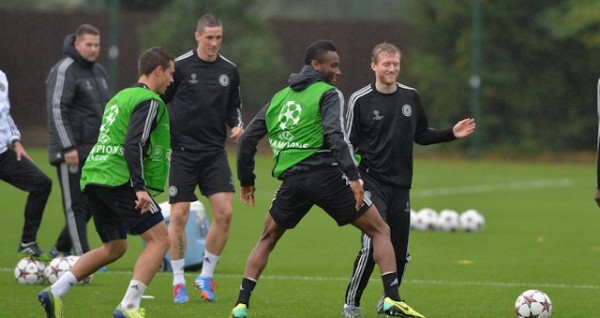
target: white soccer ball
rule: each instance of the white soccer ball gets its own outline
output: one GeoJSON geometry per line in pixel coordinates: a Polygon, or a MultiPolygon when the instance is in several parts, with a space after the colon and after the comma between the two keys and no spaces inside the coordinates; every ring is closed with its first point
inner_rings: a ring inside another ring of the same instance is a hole
{"type": "MultiPolygon", "coordinates": [[[[74,255],[69,255],[71,256],[67,256],[66,258],[70,265],[70,267],[73,267],[75,264],[80,258],[80,256],[74,255]]],[[[85,285],[91,283],[91,282],[93,278],[93,274],[90,274],[90,275],[78,281],[78,284],[81,285],[85,285]]]]}
{"type": "Polygon", "coordinates": [[[468,232],[476,232],[480,231],[484,228],[485,224],[485,220],[482,214],[480,214],[476,209],[470,209],[465,211],[461,214],[459,218],[460,224],[460,228],[468,232]]]}
{"type": "Polygon", "coordinates": [[[72,264],[67,257],[57,257],[52,259],[44,271],[44,276],[49,282],[51,284],[55,283],[63,274],[71,269],[72,264]]]}
{"type": "Polygon", "coordinates": [[[22,258],[17,264],[14,270],[14,274],[16,279],[19,284],[25,284],[30,285],[43,283],[45,280],[43,273],[45,268],[45,264],[38,260],[31,258],[22,258]]]}
{"type": "Polygon", "coordinates": [[[439,214],[436,223],[436,229],[445,232],[457,231],[460,227],[459,214],[455,210],[447,209],[443,209],[439,214]]]}
{"type": "Polygon", "coordinates": [[[410,229],[415,229],[416,225],[417,216],[417,212],[415,210],[411,209],[410,212],[410,229]]]}
{"type": "Polygon", "coordinates": [[[549,297],[543,292],[539,290],[535,290],[531,289],[533,290],[528,290],[519,295],[515,303],[515,309],[516,317],[521,318],[546,318],[550,317],[552,310],[552,303],[549,297]]]}
{"type": "Polygon", "coordinates": [[[435,229],[436,224],[438,215],[436,211],[430,208],[423,208],[417,212],[417,216],[415,222],[415,229],[422,231],[431,230],[435,229]]]}

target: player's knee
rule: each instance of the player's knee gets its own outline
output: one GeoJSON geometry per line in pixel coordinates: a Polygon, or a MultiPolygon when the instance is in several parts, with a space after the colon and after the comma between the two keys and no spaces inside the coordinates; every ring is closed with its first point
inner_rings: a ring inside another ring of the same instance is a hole
{"type": "Polygon", "coordinates": [[[233,210],[230,208],[226,208],[218,211],[215,210],[214,217],[215,218],[215,222],[219,223],[219,225],[229,227],[230,224],[232,219],[233,214],[233,210]]]}
{"type": "Polygon", "coordinates": [[[105,248],[106,254],[105,252],[107,259],[108,257],[109,262],[112,262],[120,258],[124,255],[127,250],[127,245],[125,244],[108,244],[110,245],[105,245],[106,249],[105,248]]]}
{"type": "Polygon", "coordinates": [[[387,223],[383,222],[378,222],[375,226],[372,234],[371,237],[376,236],[383,236],[390,237],[390,228],[387,223]]]}
{"type": "Polygon", "coordinates": [[[33,191],[30,192],[35,193],[41,196],[45,196],[46,197],[50,195],[52,186],[52,181],[48,176],[44,175],[40,175],[35,181],[35,187],[33,191]]]}
{"type": "Polygon", "coordinates": [[[161,249],[164,250],[165,253],[170,249],[171,243],[169,238],[168,235],[159,240],[158,244],[159,244],[161,249]]]}
{"type": "Polygon", "coordinates": [[[170,218],[170,223],[179,227],[185,227],[185,223],[186,224],[189,217],[189,211],[186,211],[182,209],[179,209],[175,210],[175,209],[171,211],[170,218]]]}

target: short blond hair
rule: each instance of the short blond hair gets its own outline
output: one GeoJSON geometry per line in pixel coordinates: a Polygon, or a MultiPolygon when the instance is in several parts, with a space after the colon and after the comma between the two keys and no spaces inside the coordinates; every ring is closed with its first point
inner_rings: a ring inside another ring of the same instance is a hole
{"type": "Polygon", "coordinates": [[[398,47],[393,44],[385,42],[379,44],[377,44],[372,51],[371,56],[371,62],[376,63],[380,54],[386,52],[384,53],[393,54],[397,54],[401,55],[401,51],[398,47]]]}

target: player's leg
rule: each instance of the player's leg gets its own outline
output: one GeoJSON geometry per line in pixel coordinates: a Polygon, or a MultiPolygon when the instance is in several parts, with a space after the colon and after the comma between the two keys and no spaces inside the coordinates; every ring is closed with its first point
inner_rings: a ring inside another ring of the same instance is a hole
{"type": "Polygon", "coordinates": [[[91,209],[94,211],[94,223],[103,245],[82,255],[76,264],[67,272],[60,277],[54,284],[38,293],[38,299],[44,308],[48,317],[62,317],[62,299],[74,284],[93,273],[101,267],[110,263],[121,257],[127,251],[127,229],[112,209],[118,205],[114,205],[116,196],[113,189],[96,186],[87,186],[86,195],[89,199],[91,209]]]}
{"type": "Polygon", "coordinates": [[[255,287],[261,274],[267,265],[269,254],[274,248],[278,240],[282,237],[286,230],[275,222],[270,213],[267,213],[264,224],[264,228],[260,238],[248,257],[243,278],[240,289],[236,305],[232,311],[231,317],[238,318],[242,318],[247,316],[251,294],[255,287]]]}
{"type": "Polygon", "coordinates": [[[38,299],[45,310],[47,317],[57,318],[62,316],[62,300],[66,293],[80,280],[92,274],[103,266],[113,262],[122,256],[127,249],[127,243],[125,239],[119,239],[108,242],[97,248],[93,249],[82,255],[72,268],[61,276],[56,282],[38,293],[38,299]]]}
{"type": "MultiPolygon", "coordinates": [[[[71,246],[77,256],[89,251],[89,247],[87,237],[87,222],[89,219],[89,207],[86,199],[80,189],[81,170],[70,167],[65,163],[61,163],[58,167],[60,185],[61,187],[62,200],[66,219],[66,226],[69,236],[69,242],[57,242],[57,246],[59,246],[61,251],[69,251],[71,246]]],[[[64,237],[60,236],[58,238],[64,240],[64,237]]]]}
{"type": "Polygon", "coordinates": [[[190,202],[197,200],[196,196],[194,192],[198,182],[198,156],[174,148],[171,157],[171,163],[169,175],[169,190],[170,216],[170,222],[168,228],[170,243],[171,266],[173,273],[173,299],[175,303],[187,303],[189,299],[185,285],[184,269],[185,265],[185,253],[187,246],[187,239],[185,229],[189,217],[190,209],[190,202]]]}
{"type": "MultiPolygon", "coordinates": [[[[170,242],[168,236],[168,232],[166,224],[161,213],[151,213],[149,212],[141,214],[133,205],[129,205],[126,209],[120,209],[118,216],[126,223],[130,233],[136,235],[140,235],[144,241],[146,246],[136,261],[134,266],[132,278],[121,302],[114,311],[114,316],[119,318],[124,317],[139,317],[136,315],[143,315],[144,309],[140,307],[141,300],[147,287],[154,277],[164,259],[164,256],[169,249],[170,242]]],[[[119,196],[131,202],[135,202],[136,194],[132,188],[122,188],[119,196]]],[[[152,205],[157,209],[159,209],[158,203],[153,200],[152,205]]]]}
{"type": "MultiPolygon", "coordinates": [[[[346,317],[362,317],[360,306],[360,301],[363,293],[367,286],[369,280],[374,268],[375,264],[373,257],[373,245],[371,239],[363,233],[361,233],[361,248],[355,260],[353,270],[353,274],[346,290],[345,303],[342,309],[342,315],[346,317]]],[[[382,187],[374,180],[367,175],[363,175],[365,195],[371,199],[384,219],[387,212],[387,207],[384,194],[380,190],[382,187]]]]}
{"type": "Polygon", "coordinates": [[[398,289],[398,277],[396,271],[395,253],[390,238],[389,229],[388,225],[384,222],[374,206],[371,206],[368,211],[353,223],[353,224],[360,229],[367,235],[371,237],[374,246],[373,257],[379,266],[382,273],[382,279],[384,287],[384,293],[383,312],[391,316],[410,317],[420,318],[425,317],[400,300],[398,289]]]}
{"type": "Polygon", "coordinates": [[[363,317],[360,308],[360,301],[363,293],[367,285],[374,268],[375,264],[373,257],[373,246],[369,237],[363,233],[361,233],[361,247],[355,260],[353,267],[353,273],[350,281],[347,287],[345,297],[345,302],[342,311],[342,316],[347,317],[363,317]]]}
{"type": "Polygon", "coordinates": [[[306,196],[306,190],[303,186],[307,178],[302,173],[302,176],[289,177],[285,179],[276,192],[269,211],[265,218],[263,231],[259,240],[248,257],[243,278],[241,285],[236,307],[232,310],[231,317],[236,318],[242,318],[247,316],[251,294],[254,289],[261,274],[267,265],[269,253],[274,249],[277,242],[282,237],[286,230],[295,227],[311,208],[313,204],[306,196]]]}
{"type": "Polygon", "coordinates": [[[406,268],[410,258],[409,253],[410,216],[410,205],[408,193],[409,189],[398,189],[394,191],[394,195],[390,195],[390,209],[386,221],[390,227],[391,240],[395,250],[399,284],[401,285],[406,268]]]}
{"type": "Polygon", "coordinates": [[[234,189],[231,171],[227,159],[227,155],[225,151],[207,155],[205,163],[201,168],[199,176],[199,185],[202,194],[208,197],[213,211],[213,221],[207,235],[206,242],[205,254],[203,259],[202,270],[195,280],[195,285],[200,291],[200,298],[209,302],[215,300],[213,279],[215,268],[228,240],[233,212],[232,204],[234,189]]]}
{"type": "MultiPolygon", "coordinates": [[[[144,311],[140,307],[141,300],[147,287],[154,277],[169,247],[168,230],[165,221],[155,224],[140,235],[145,242],[146,246],[136,261],[133,271],[132,279],[120,304],[115,311],[115,317],[129,317],[132,312],[144,311]]],[[[159,219],[148,219],[148,222],[154,222],[159,219]]]]}
{"type": "Polygon", "coordinates": [[[37,233],[41,224],[44,210],[51,191],[52,181],[38,168],[30,161],[24,158],[18,161],[14,150],[9,149],[0,155],[0,178],[10,184],[21,190],[29,193],[24,208],[24,223],[22,231],[21,241],[18,248],[18,252],[24,256],[45,258],[46,256],[38,246],[36,242],[37,233]]]}

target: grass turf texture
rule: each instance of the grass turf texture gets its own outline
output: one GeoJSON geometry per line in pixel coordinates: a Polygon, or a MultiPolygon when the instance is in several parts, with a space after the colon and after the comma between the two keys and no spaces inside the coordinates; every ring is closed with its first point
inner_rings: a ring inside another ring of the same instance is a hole
{"type": "MultiPolygon", "coordinates": [[[[553,317],[592,317],[598,314],[597,300],[600,296],[600,235],[598,231],[600,212],[592,200],[595,182],[594,164],[525,163],[418,159],[415,164],[415,179],[412,194],[412,209],[430,207],[438,211],[447,208],[461,212],[469,208],[478,209],[486,218],[486,226],[481,233],[411,232],[411,259],[401,291],[409,304],[428,317],[512,317],[515,299],[523,290],[539,288],[549,295],[554,305],[553,317]]],[[[359,232],[351,226],[340,228],[320,210],[314,209],[296,229],[287,232],[271,256],[269,264],[253,294],[250,317],[338,317],[354,259],[359,247],[359,232]]],[[[145,293],[156,298],[141,301],[149,317],[227,317],[236,299],[246,259],[261,232],[264,215],[279,182],[270,177],[271,161],[267,154],[257,159],[257,207],[244,207],[236,195],[234,202],[234,217],[228,245],[218,265],[215,278],[220,283],[215,304],[201,302],[191,286],[196,273],[186,273],[191,303],[175,306],[171,297],[171,273],[159,273],[145,293]]],[[[0,192],[3,219],[0,230],[3,234],[0,245],[0,313],[15,317],[40,317],[44,314],[35,294],[45,286],[17,285],[12,272],[18,260],[16,252],[23,222],[23,206],[26,194],[1,181],[0,192]]],[[[108,273],[96,273],[91,285],[74,287],[65,299],[65,316],[109,316],[120,301],[129,281],[133,263],[142,247],[141,238],[129,237],[129,250],[122,259],[110,265],[108,273]]],[[[47,164],[45,150],[29,149],[36,163],[54,180],[53,189],[38,237],[39,244],[46,252],[51,248],[64,222],[55,170],[47,164]]],[[[376,317],[375,306],[382,290],[377,268],[361,303],[366,317],[376,317]]],[[[100,242],[90,221],[89,234],[91,246],[96,247],[100,242]]],[[[158,201],[167,200],[163,193],[158,201]]]]}

